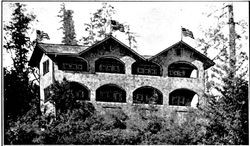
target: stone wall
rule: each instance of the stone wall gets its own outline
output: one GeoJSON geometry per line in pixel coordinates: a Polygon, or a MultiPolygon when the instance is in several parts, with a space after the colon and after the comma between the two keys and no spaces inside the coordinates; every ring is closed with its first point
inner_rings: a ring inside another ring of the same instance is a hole
{"type": "Polygon", "coordinates": [[[89,70],[85,72],[65,71],[59,70],[57,64],[54,64],[54,68],[52,71],[52,62],[50,59],[50,72],[43,76],[42,69],[42,63],[49,58],[44,54],[40,63],[40,76],[41,74],[40,82],[41,104],[43,104],[44,96],[43,89],[52,84],[53,80],[53,72],[56,81],[61,81],[65,78],[70,81],[79,83],[85,86],[90,92],[90,102],[92,102],[96,108],[100,112],[110,109],[116,108],[121,109],[127,113],[128,115],[132,115],[138,112],[138,110],[143,109],[147,112],[149,108],[149,104],[137,104],[133,103],[133,92],[137,89],[144,86],[150,86],[159,90],[163,95],[163,105],[155,105],[158,114],[165,117],[170,116],[171,111],[176,111],[180,113],[184,112],[191,107],[177,106],[173,106],[169,105],[169,94],[173,91],[177,89],[183,88],[191,90],[197,93],[200,101],[202,99],[204,90],[205,89],[204,82],[204,70],[202,62],[193,57],[192,52],[185,49],[182,50],[182,55],[177,57],[173,48],[167,52],[163,53],[152,60],[154,62],[162,66],[163,72],[163,76],[135,75],[132,74],[131,68],[132,64],[136,61],[140,61],[141,59],[135,56],[121,47],[119,44],[114,44],[110,47],[108,42],[105,47],[105,45],[94,48],[89,52],[81,55],[84,59],[88,61],[89,70]],[[102,102],[96,101],[96,90],[100,87],[106,84],[114,84],[122,88],[126,91],[126,103],[102,102]],[[111,56],[117,58],[125,64],[125,74],[105,73],[95,72],[95,61],[101,57],[105,56],[111,56]],[[168,66],[172,63],[177,61],[186,61],[192,64],[197,67],[198,71],[198,78],[193,78],[169,77],[167,74],[168,70],[168,66]]]}
{"type": "MultiPolygon", "coordinates": [[[[119,108],[123,109],[126,113],[130,115],[135,112],[138,106],[147,110],[147,104],[133,104],[133,92],[138,88],[145,86],[150,86],[155,88],[161,91],[163,95],[163,105],[156,105],[159,115],[165,116],[169,116],[169,113],[174,110],[181,111],[185,111],[191,107],[171,106],[169,104],[169,94],[176,89],[184,88],[189,89],[197,93],[201,98],[204,90],[203,78],[186,78],[159,76],[135,75],[131,74],[131,66],[134,61],[134,59],[128,56],[125,56],[120,59],[125,63],[126,74],[102,73],[98,73],[100,72],[90,74],[88,73],[75,72],[71,71],[66,71],[58,70],[58,66],[55,66],[55,79],[61,82],[63,78],[73,82],[77,82],[85,86],[89,89],[90,93],[90,100],[100,112],[107,108],[119,108]],[[96,96],[96,90],[101,86],[106,84],[114,84],[124,89],[127,95],[126,100],[127,103],[114,103],[100,102],[95,100],[96,96]]],[[[199,68],[200,66],[196,67],[199,68]]]]}

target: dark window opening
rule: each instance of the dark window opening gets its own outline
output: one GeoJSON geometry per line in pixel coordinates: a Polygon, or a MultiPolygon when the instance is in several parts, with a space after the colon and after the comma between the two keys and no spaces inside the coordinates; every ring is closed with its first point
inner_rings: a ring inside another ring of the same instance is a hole
{"type": "Polygon", "coordinates": [[[59,65],[59,69],[61,70],[74,71],[87,71],[88,69],[88,63],[84,60],[80,58],[74,57],[61,57],[59,63],[60,61],[59,65]]]}
{"type": "Polygon", "coordinates": [[[176,55],[179,56],[181,56],[182,50],[181,52],[181,48],[178,48],[174,51],[176,51],[176,55]]]}
{"type": "Polygon", "coordinates": [[[95,66],[96,72],[101,72],[116,73],[125,73],[125,69],[124,65],[121,61],[111,58],[101,58],[99,59],[95,62],[95,66]]]}
{"type": "Polygon", "coordinates": [[[178,89],[170,93],[169,98],[169,105],[180,106],[191,106],[191,101],[192,103],[193,98],[196,94],[195,92],[185,89],[178,89]]]}
{"type": "Polygon", "coordinates": [[[132,74],[147,75],[161,76],[161,69],[159,65],[149,62],[134,62],[136,63],[132,64],[132,74]]]}
{"type": "Polygon", "coordinates": [[[96,91],[96,101],[111,102],[120,102],[125,103],[126,101],[126,91],[120,88],[115,85],[106,85],[99,87],[96,91]]]}
{"type": "Polygon", "coordinates": [[[163,104],[163,96],[161,92],[159,90],[152,87],[143,87],[136,89],[133,93],[133,103],[146,104],[163,104]]]}
{"type": "Polygon", "coordinates": [[[192,77],[193,78],[197,78],[198,76],[198,72],[197,68],[193,65],[189,63],[185,62],[177,62],[170,64],[168,68],[168,76],[171,77],[183,77],[188,78],[192,77]]]}
{"type": "Polygon", "coordinates": [[[44,102],[47,102],[51,95],[50,90],[50,89],[51,88],[48,87],[44,88],[44,102]]]}
{"type": "Polygon", "coordinates": [[[71,91],[74,96],[76,100],[85,100],[89,101],[90,99],[89,94],[89,90],[87,88],[80,84],[76,82],[70,82],[70,87],[71,91]]]}
{"type": "Polygon", "coordinates": [[[49,72],[49,60],[45,60],[47,61],[43,62],[43,75],[44,75],[49,72]]]}

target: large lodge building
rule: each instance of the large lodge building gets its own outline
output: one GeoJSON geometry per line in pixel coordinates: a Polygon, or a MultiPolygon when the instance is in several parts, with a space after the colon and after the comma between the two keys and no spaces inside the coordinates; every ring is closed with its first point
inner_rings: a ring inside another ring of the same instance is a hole
{"type": "Polygon", "coordinates": [[[188,110],[191,106],[199,104],[202,100],[205,88],[204,77],[204,71],[215,64],[213,61],[190,46],[182,40],[169,47],[156,55],[149,57],[145,57],[137,53],[114,37],[110,36],[89,47],[74,45],[53,44],[37,43],[30,60],[30,66],[39,68],[40,78],[40,91],[41,105],[47,104],[49,93],[48,87],[56,81],[61,81],[65,78],[69,81],[74,90],[75,94],[79,100],[92,102],[98,111],[103,111],[116,108],[121,109],[130,114],[136,112],[136,107],[140,106],[146,110],[152,102],[161,116],[168,116],[171,111],[182,112],[188,110]]]}

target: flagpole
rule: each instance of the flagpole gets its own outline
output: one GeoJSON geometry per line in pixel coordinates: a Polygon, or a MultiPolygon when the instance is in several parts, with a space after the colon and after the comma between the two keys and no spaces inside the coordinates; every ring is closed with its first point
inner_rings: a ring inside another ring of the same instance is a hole
{"type": "Polygon", "coordinates": [[[182,27],[181,25],[181,27],[181,42],[183,38],[182,27]]]}
{"type": "Polygon", "coordinates": [[[110,15],[109,20],[109,25],[110,29],[109,32],[110,30],[109,35],[110,37],[112,34],[112,24],[111,23],[112,17],[110,15]]]}

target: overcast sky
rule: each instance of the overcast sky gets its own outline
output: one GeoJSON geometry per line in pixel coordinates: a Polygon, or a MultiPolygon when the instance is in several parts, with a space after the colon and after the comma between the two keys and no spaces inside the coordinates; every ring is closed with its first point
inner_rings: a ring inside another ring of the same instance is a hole
{"type": "MultiPolygon", "coordinates": [[[[110,4],[117,10],[116,15],[112,18],[120,22],[129,24],[132,31],[137,34],[138,48],[136,51],[141,54],[153,55],[159,52],[177,42],[181,40],[181,26],[191,30],[196,38],[200,37],[202,34],[198,26],[206,27],[214,23],[212,20],[206,17],[202,12],[212,12],[218,8],[221,10],[214,13],[226,12],[228,9],[220,9],[224,6],[222,2],[113,2],[107,3],[110,4]]],[[[37,15],[38,22],[34,25],[34,28],[42,30],[48,33],[51,39],[45,42],[52,43],[61,43],[62,33],[58,29],[61,25],[57,16],[59,11],[61,2],[30,2],[26,3],[28,12],[32,12],[37,15]]],[[[99,8],[101,8],[101,2],[71,2],[69,3],[65,3],[66,9],[70,9],[74,11],[73,17],[75,25],[76,34],[78,39],[82,38],[84,31],[84,23],[88,23],[91,15],[90,13],[94,13],[99,8]]],[[[235,22],[244,19],[247,23],[249,18],[248,2],[233,2],[234,10],[235,22]]],[[[9,3],[3,2],[3,21],[8,23],[11,13],[9,3]]],[[[196,46],[196,41],[189,38],[184,38],[184,41],[194,47],[196,46]]],[[[127,44],[127,41],[118,32],[114,34],[117,35],[118,39],[127,44]]],[[[35,37],[35,30],[31,36],[35,37]]],[[[228,28],[224,29],[228,31],[228,28]]]]}

